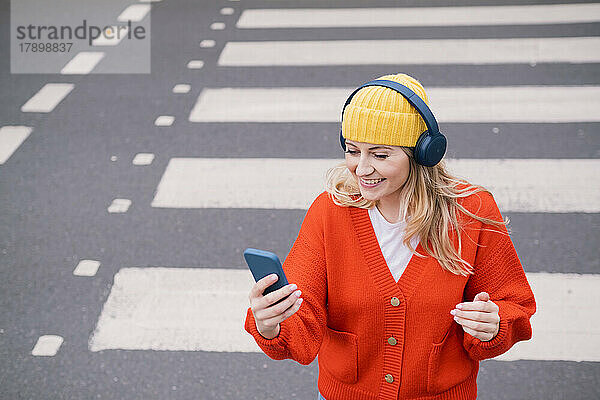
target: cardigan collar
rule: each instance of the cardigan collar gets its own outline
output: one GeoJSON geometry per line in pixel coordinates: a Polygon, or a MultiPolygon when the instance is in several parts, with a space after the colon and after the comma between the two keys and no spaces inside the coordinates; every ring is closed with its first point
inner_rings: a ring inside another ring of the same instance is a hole
{"type": "Polygon", "coordinates": [[[385,260],[375,234],[367,209],[353,207],[349,207],[352,221],[359,241],[360,246],[372,276],[377,286],[386,298],[394,296],[408,300],[418,285],[423,275],[425,265],[431,256],[425,252],[420,242],[415,251],[425,256],[423,257],[414,253],[399,280],[396,282],[385,260]]]}

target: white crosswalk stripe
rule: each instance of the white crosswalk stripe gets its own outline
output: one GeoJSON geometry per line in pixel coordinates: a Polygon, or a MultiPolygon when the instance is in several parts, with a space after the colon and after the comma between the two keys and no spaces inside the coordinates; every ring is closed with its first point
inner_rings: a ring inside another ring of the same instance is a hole
{"type": "Polygon", "coordinates": [[[594,317],[597,313],[596,305],[600,299],[600,293],[597,289],[600,285],[600,275],[593,274],[528,273],[527,278],[536,297],[537,309],[531,319],[533,335],[533,340],[518,343],[506,353],[496,358],[503,360],[510,361],[522,359],[539,360],[600,361],[600,326],[594,317]]]}
{"type": "MultiPolygon", "coordinates": [[[[254,281],[248,269],[178,268],[123,268],[115,276],[115,281],[90,342],[90,351],[111,349],[191,351],[245,352],[261,352],[254,340],[242,329],[248,304],[248,294],[254,281]]],[[[532,328],[535,333],[535,339],[517,346],[497,359],[508,360],[530,359],[545,360],[600,361],[600,326],[594,323],[596,311],[595,306],[600,300],[600,292],[594,289],[600,285],[600,275],[529,273],[527,277],[536,294],[538,312],[532,319],[532,328]]]]}
{"type": "MultiPolygon", "coordinates": [[[[507,122],[536,123],[600,122],[600,113],[596,112],[600,107],[600,86],[514,86],[512,87],[455,87],[447,88],[433,87],[427,89],[428,103],[440,124],[461,122],[472,123],[507,122]]],[[[342,105],[355,88],[282,87],[284,88],[205,88],[198,98],[189,116],[190,122],[340,122],[342,105]]]]}
{"type": "MultiPolygon", "coordinates": [[[[255,158],[251,159],[195,158],[171,158],[158,187],[151,206],[165,208],[241,208],[306,209],[318,194],[324,190],[323,182],[327,169],[342,161],[329,159],[277,159],[255,158]],[[238,193],[237,197],[229,194],[238,193]]],[[[600,178],[596,172],[600,166],[600,160],[514,159],[447,159],[449,170],[473,183],[481,184],[491,190],[501,210],[509,212],[600,212],[600,178]]]]}
{"type": "Polygon", "coordinates": [[[318,8],[302,9],[252,9],[244,10],[237,23],[236,28],[249,28],[317,28],[340,27],[397,27],[422,26],[511,25],[555,24],[596,22],[600,20],[600,4],[564,4],[542,5],[442,7],[414,7],[343,8],[327,9],[318,8]]]}
{"type": "Polygon", "coordinates": [[[228,42],[218,60],[219,66],[306,66],[329,65],[391,65],[395,68],[399,65],[430,64],[434,65],[447,64],[499,64],[576,63],[596,63],[600,61],[600,37],[586,37],[564,38],[555,38],[465,39],[407,40],[347,40],[325,41],[284,41],[228,42]]]}

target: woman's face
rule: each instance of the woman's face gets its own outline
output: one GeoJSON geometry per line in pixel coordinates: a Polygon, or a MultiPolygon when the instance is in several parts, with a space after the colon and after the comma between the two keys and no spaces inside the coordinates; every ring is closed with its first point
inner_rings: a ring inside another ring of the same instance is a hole
{"type": "Polygon", "coordinates": [[[408,178],[410,171],[410,162],[408,157],[401,147],[397,146],[380,145],[346,140],[346,146],[347,150],[345,156],[346,166],[355,178],[357,179],[362,197],[368,200],[385,200],[385,198],[397,199],[398,195],[408,178]]]}

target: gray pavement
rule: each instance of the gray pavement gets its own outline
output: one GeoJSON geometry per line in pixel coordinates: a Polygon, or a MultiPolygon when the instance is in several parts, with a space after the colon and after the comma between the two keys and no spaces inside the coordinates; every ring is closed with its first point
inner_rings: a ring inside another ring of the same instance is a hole
{"type": "MultiPolygon", "coordinates": [[[[366,6],[366,2],[268,1],[218,1],[166,0],[152,5],[152,73],[147,75],[13,75],[9,67],[9,1],[0,1],[0,125],[29,125],[35,131],[0,169],[0,399],[315,399],[318,365],[303,366],[289,360],[275,361],[260,353],[237,353],[110,350],[92,353],[87,344],[111,288],[115,272],[126,266],[170,266],[240,268],[244,247],[270,248],[282,255],[287,254],[304,217],[304,211],[220,209],[153,209],[150,205],[158,182],[171,157],[258,157],[339,158],[338,123],[190,124],[186,117],[204,87],[348,86],[398,69],[418,76],[430,86],[599,85],[599,64],[563,64],[468,66],[434,66],[430,65],[333,67],[245,68],[217,67],[217,57],[228,40],[305,40],[425,38],[471,38],[585,36],[600,36],[600,23],[503,27],[277,29],[276,38],[265,30],[235,30],[235,22],[244,8],[329,7],[366,6]],[[20,107],[47,82],[75,82],[76,88],[51,114],[20,113],[20,107]],[[38,337],[47,332],[62,332],[66,342],[55,357],[34,357],[30,353],[38,337]],[[81,258],[102,259],[102,266],[93,280],[73,276],[73,269],[81,258]],[[116,216],[105,211],[114,197],[130,198],[134,204],[127,213],[116,216]],[[152,165],[143,169],[132,167],[131,160],[138,151],[157,155],[152,165]],[[155,117],[164,114],[176,116],[175,124],[167,130],[154,126],[155,117]],[[181,97],[170,93],[174,83],[189,82],[193,91],[181,97]],[[206,64],[200,71],[185,68],[186,62],[199,56],[206,64]],[[227,22],[225,31],[211,31],[208,26],[215,20],[227,22]],[[216,39],[215,48],[199,49],[199,40],[216,39]],[[230,6],[236,10],[232,16],[219,15],[219,8],[230,6]]],[[[448,158],[600,158],[600,136],[598,123],[518,124],[453,124],[442,126],[450,141],[448,158]]],[[[512,222],[513,240],[527,272],[600,273],[598,243],[600,220],[598,214],[507,213],[512,222]]],[[[482,362],[478,381],[479,399],[600,399],[600,364],[592,362],[546,361],[488,361],[482,362]]],[[[367,6],[440,6],[450,2],[374,1],[367,6]]],[[[460,5],[501,5],[500,1],[460,1],[460,5]]],[[[517,4],[559,3],[522,1],[517,4]]]]}

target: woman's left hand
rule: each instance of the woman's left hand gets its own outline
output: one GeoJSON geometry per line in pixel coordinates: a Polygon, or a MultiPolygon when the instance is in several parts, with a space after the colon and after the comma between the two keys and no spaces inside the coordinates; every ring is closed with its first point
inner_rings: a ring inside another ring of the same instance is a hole
{"type": "Polygon", "coordinates": [[[462,326],[463,330],[472,336],[484,341],[490,341],[496,336],[499,330],[499,326],[500,318],[498,313],[500,309],[496,304],[489,300],[489,293],[482,292],[477,294],[472,302],[466,302],[458,304],[455,309],[449,312],[454,316],[454,320],[462,326]]]}

